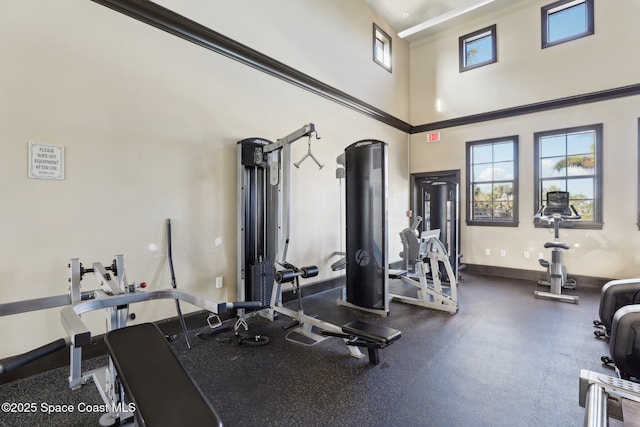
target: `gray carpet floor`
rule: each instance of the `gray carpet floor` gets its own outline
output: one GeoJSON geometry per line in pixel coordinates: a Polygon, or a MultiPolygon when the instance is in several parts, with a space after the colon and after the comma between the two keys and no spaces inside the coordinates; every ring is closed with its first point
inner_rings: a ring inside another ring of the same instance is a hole
{"type": "MultiPolygon", "coordinates": [[[[506,426],[579,426],[583,425],[584,411],[578,404],[579,372],[581,368],[613,373],[600,364],[600,356],[608,353],[608,344],[593,337],[592,320],[597,317],[599,292],[583,288],[568,292],[581,296],[578,305],[533,298],[536,284],[499,278],[464,275],[459,288],[460,310],[454,315],[400,303],[391,303],[391,315],[386,318],[335,305],[339,290],[331,290],[303,298],[305,312],[339,325],[357,319],[402,330],[402,339],[381,351],[381,364],[369,365],[367,358],[354,359],[340,339],[331,338],[311,348],[288,342],[282,329],[291,320],[284,317],[272,322],[257,317],[249,321],[250,333],[268,335],[271,343],[262,347],[239,346],[229,333],[205,340],[192,336],[207,329],[191,331],[193,347],[188,350],[182,338],[170,344],[227,426],[506,426]]],[[[102,404],[95,387],[87,385],[78,390],[70,390],[67,385],[68,369],[62,368],[0,386],[0,402],[35,403],[36,412],[19,414],[0,412],[0,426],[97,426],[100,413],[78,412],[79,404],[102,404]],[[42,404],[70,405],[75,411],[48,414],[42,411],[42,404]]],[[[100,366],[104,358],[89,360],[84,367],[100,366]]],[[[612,420],[611,426],[622,425],[612,420]]]]}

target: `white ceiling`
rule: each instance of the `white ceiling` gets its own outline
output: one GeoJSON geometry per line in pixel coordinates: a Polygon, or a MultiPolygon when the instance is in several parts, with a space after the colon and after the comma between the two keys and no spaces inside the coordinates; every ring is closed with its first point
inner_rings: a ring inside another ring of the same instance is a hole
{"type": "MultiPolygon", "coordinates": [[[[440,18],[447,18],[456,11],[475,4],[482,4],[486,2],[479,0],[364,0],[376,13],[398,33],[399,33],[424,22],[440,18]]],[[[468,12],[464,15],[468,18],[493,11],[506,5],[513,4],[513,0],[494,0],[493,2],[468,12]]],[[[414,36],[410,36],[409,40],[414,39],[429,32],[437,31],[438,27],[442,27],[443,23],[422,31],[414,36]]],[[[460,19],[460,17],[454,17],[450,20],[460,19]]]]}

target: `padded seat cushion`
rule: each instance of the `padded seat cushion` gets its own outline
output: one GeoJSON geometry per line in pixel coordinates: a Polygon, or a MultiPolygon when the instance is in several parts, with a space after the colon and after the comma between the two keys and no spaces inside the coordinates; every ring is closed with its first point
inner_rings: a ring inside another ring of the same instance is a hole
{"type": "Polygon", "coordinates": [[[355,320],[347,324],[342,327],[343,332],[381,345],[387,345],[400,338],[402,332],[397,330],[383,326],[370,324],[359,320],[355,320]]]}
{"type": "Polygon", "coordinates": [[[568,243],[562,242],[547,242],[545,243],[544,244],[544,248],[558,248],[568,250],[570,249],[570,245],[568,243]]]}
{"type": "Polygon", "coordinates": [[[127,396],[136,406],[135,413],[139,426],[222,426],[221,420],[200,389],[185,369],[167,342],[164,335],[155,324],[147,323],[110,331],[105,338],[105,342],[127,396]]]}

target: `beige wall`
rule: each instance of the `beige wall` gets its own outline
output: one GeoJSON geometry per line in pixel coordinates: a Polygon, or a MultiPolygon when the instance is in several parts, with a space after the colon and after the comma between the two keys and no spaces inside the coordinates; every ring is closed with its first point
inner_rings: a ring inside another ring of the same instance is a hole
{"type": "MultiPolygon", "coordinates": [[[[110,261],[115,254],[124,254],[130,281],[148,281],[153,289],[170,286],[166,254],[165,218],[174,220],[174,255],[179,287],[218,299],[234,299],[236,270],[236,141],[253,135],[275,140],[312,121],[323,138],[313,144],[314,153],[326,166],[319,171],[311,162],[293,170],[290,262],[320,265],[320,280],[330,278],[331,253],[340,247],[339,187],[334,175],[335,159],[347,145],[366,137],[389,142],[390,257],[395,260],[401,246],[396,233],[408,224],[403,212],[408,208],[408,172],[460,169],[465,182],[465,141],[512,135],[520,136],[520,224],[518,228],[468,227],[462,223],[461,237],[465,263],[540,270],[535,258],[551,235],[533,227],[533,132],[597,123],[604,123],[604,230],[563,230],[562,237],[574,246],[565,258],[570,273],[606,277],[626,277],[638,274],[637,213],[637,119],[640,115],[639,96],[442,130],[442,141],[427,145],[424,133],[408,137],[403,133],[329,101],[91,2],[31,0],[0,5],[0,50],[4,60],[0,72],[0,191],[3,208],[0,212],[0,303],[66,293],[69,258],[78,257],[86,264],[110,261]],[[62,181],[27,179],[27,142],[64,145],[67,177],[62,181]],[[215,277],[223,276],[225,287],[217,291],[213,284],[215,277]]],[[[640,63],[632,53],[640,29],[632,19],[640,10],[636,0],[596,1],[596,35],[562,45],[540,50],[539,7],[549,2],[526,0],[471,22],[463,18],[410,45],[393,36],[393,74],[371,61],[372,21],[394,34],[363,2],[336,0],[281,0],[277,2],[161,0],[161,4],[415,125],[638,83],[640,63]],[[458,36],[495,23],[498,29],[498,63],[463,73],[458,72],[458,36]],[[439,98],[443,110],[434,109],[439,98]]],[[[0,357],[29,349],[63,335],[58,308],[40,312],[0,318],[3,342],[0,357]]],[[[175,315],[172,301],[134,306],[139,320],[154,320],[175,315]]],[[[86,316],[96,334],[103,330],[102,312],[86,316]]],[[[307,146],[303,140],[293,145],[293,159],[303,156],[307,146]]],[[[84,285],[88,290],[95,285],[89,276],[84,285]]]]}
{"type": "MultiPolygon", "coordinates": [[[[170,286],[166,252],[165,218],[173,218],[174,256],[178,287],[217,299],[236,298],[236,141],[253,135],[275,140],[313,121],[322,139],[313,143],[313,152],[326,166],[319,171],[310,161],[293,170],[290,261],[302,265],[316,263],[321,269],[320,279],[332,278],[330,253],[340,249],[339,188],[334,172],[336,158],[346,146],[360,139],[374,138],[389,142],[390,227],[399,229],[405,226],[404,213],[408,206],[407,135],[358,113],[91,2],[33,0],[1,4],[0,47],[4,63],[0,70],[0,191],[3,208],[0,212],[0,303],[63,294],[67,291],[68,259],[78,257],[86,266],[96,261],[109,263],[115,254],[124,254],[129,281],[146,281],[156,289],[170,286]],[[27,179],[27,142],[64,145],[66,177],[63,181],[27,179]],[[224,277],[224,289],[215,289],[214,278],[224,277]]],[[[403,119],[408,121],[408,46],[394,38],[394,73],[388,73],[371,60],[371,28],[374,17],[364,2],[310,1],[267,2],[182,2],[180,13],[208,16],[202,23],[403,119]]],[[[58,308],[34,313],[0,318],[3,344],[0,357],[17,353],[63,336],[58,308]]],[[[175,316],[173,302],[153,302],[133,307],[141,322],[175,316]]],[[[94,332],[101,333],[104,322],[102,312],[87,316],[94,332]]],[[[293,145],[294,160],[307,151],[304,140],[293,145]]],[[[85,290],[96,287],[92,277],[85,278],[85,290]]],[[[390,244],[391,255],[401,250],[395,239],[390,244]]]]}
{"type": "Polygon", "coordinates": [[[640,96],[556,111],[441,130],[441,142],[427,143],[423,135],[412,135],[410,169],[414,172],[455,169],[462,169],[461,201],[464,215],[461,224],[461,242],[464,259],[467,263],[533,270],[541,270],[536,259],[540,251],[549,259],[549,250],[543,249],[543,242],[553,240],[553,235],[547,230],[534,228],[532,218],[536,208],[533,199],[534,180],[533,175],[533,132],[598,123],[604,123],[604,226],[603,230],[561,230],[560,239],[571,244],[573,248],[563,257],[569,273],[591,276],[620,278],[639,275],[640,271],[640,245],[634,236],[638,235],[636,186],[637,156],[637,119],[640,115],[640,96]],[[520,202],[519,213],[520,225],[516,228],[466,226],[464,208],[466,200],[465,142],[513,135],[519,135],[519,181],[520,202]],[[525,251],[531,252],[529,260],[522,257],[525,251]],[[506,250],[506,257],[500,257],[500,250],[506,250]],[[490,256],[485,255],[485,249],[490,249],[490,256]]]}
{"type": "Polygon", "coordinates": [[[411,124],[416,125],[596,91],[638,83],[640,62],[634,54],[640,31],[635,19],[640,13],[640,3],[634,0],[595,1],[595,35],[541,50],[540,21],[540,8],[552,2],[544,0],[520,0],[497,12],[469,21],[462,18],[442,31],[412,43],[410,48],[411,74],[411,124]],[[497,25],[498,63],[459,73],[458,37],[494,24],[497,25]],[[436,111],[436,102],[439,98],[442,111],[436,111]]]}
{"type": "Polygon", "coordinates": [[[406,95],[409,83],[408,43],[395,36],[395,32],[362,1],[323,0],[319,1],[280,0],[260,1],[244,0],[234,1],[214,0],[161,0],[156,2],[194,20],[340,90],[344,91],[406,121],[409,117],[409,104],[406,95]],[[392,74],[372,62],[372,25],[373,21],[392,37],[392,74]]]}
{"type": "MultiPolygon", "coordinates": [[[[569,273],[592,276],[621,278],[640,274],[640,262],[637,220],[637,120],[640,115],[640,96],[627,98],[441,130],[442,141],[428,145],[425,134],[411,135],[411,173],[461,168],[463,185],[461,189],[463,212],[461,236],[464,261],[468,263],[542,271],[536,260],[540,251],[549,259],[549,252],[541,246],[554,235],[533,227],[532,216],[536,209],[533,199],[533,132],[600,123],[604,123],[604,230],[562,230],[561,238],[573,246],[564,258],[569,273]],[[466,226],[464,208],[466,199],[465,142],[499,137],[519,135],[520,224],[518,228],[466,226]],[[525,251],[531,252],[529,260],[523,257],[525,251]],[[506,250],[506,257],[500,257],[500,250],[506,250]],[[485,249],[490,249],[491,255],[485,255],[485,249]]],[[[595,35],[542,50],[540,46],[540,8],[547,1],[528,1],[496,14],[459,25],[411,45],[411,117],[414,125],[639,83],[640,64],[631,44],[640,37],[640,29],[634,17],[640,12],[640,3],[630,0],[616,2],[596,1],[595,35]],[[458,36],[497,23],[498,63],[462,73],[458,72],[458,36]],[[442,99],[442,112],[435,111],[435,99],[442,99]]]]}

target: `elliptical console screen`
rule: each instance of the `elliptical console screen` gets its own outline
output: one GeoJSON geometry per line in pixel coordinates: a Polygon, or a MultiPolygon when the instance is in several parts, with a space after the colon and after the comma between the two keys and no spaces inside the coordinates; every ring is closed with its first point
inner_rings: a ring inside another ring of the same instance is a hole
{"type": "Polygon", "coordinates": [[[547,215],[555,213],[562,214],[571,214],[571,211],[569,207],[569,192],[563,191],[552,191],[547,193],[547,205],[544,210],[547,215]]]}

